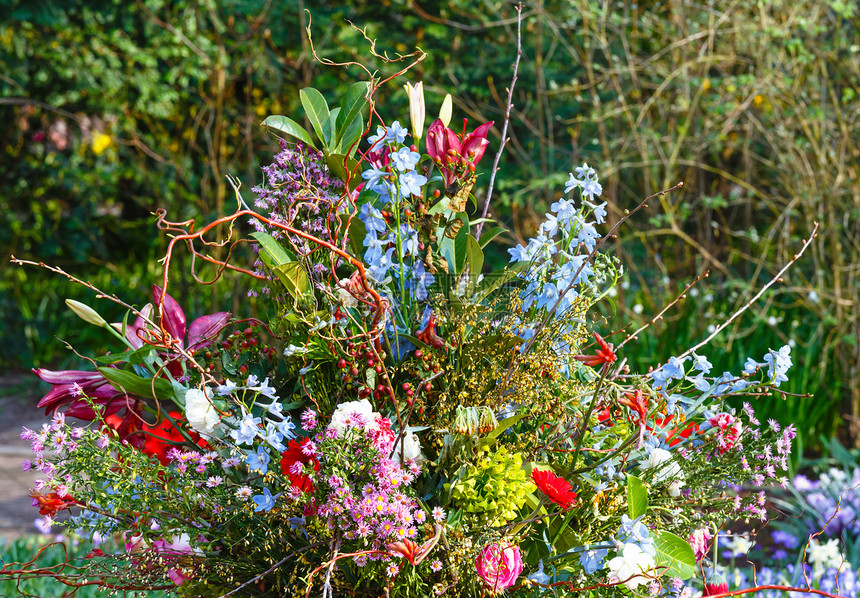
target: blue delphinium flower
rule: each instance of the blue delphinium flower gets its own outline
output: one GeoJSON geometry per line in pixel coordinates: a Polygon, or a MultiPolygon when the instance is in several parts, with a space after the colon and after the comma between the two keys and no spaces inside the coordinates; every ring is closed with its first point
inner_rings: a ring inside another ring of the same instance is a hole
{"type": "Polygon", "coordinates": [[[401,144],[405,141],[406,136],[408,133],[407,129],[401,126],[398,120],[396,120],[391,123],[390,127],[387,128],[386,141],[394,143],[401,144]]]}
{"type": "Polygon", "coordinates": [[[391,159],[397,169],[402,172],[410,171],[414,169],[420,159],[420,154],[411,150],[410,148],[402,147],[397,152],[390,154],[391,159]]]}
{"type": "Polygon", "coordinates": [[[256,437],[259,425],[261,424],[261,419],[248,413],[243,416],[242,420],[240,420],[238,428],[230,432],[230,436],[239,444],[251,444],[256,437]]]}
{"type": "Polygon", "coordinates": [[[245,460],[251,470],[258,470],[264,474],[268,472],[268,465],[270,461],[270,457],[267,451],[263,446],[259,446],[256,452],[252,452],[245,455],[245,460]]]}
{"type": "Polygon", "coordinates": [[[792,365],[790,354],[791,349],[789,345],[784,345],[779,351],[769,350],[768,354],[764,356],[764,360],[768,365],[767,375],[775,386],[779,386],[783,382],[788,380],[786,373],[792,365]]]}
{"type": "Polygon", "coordinates": [[[608,553],[608,549],[592,549],[590,550],[583,550],[580,554],[580,563],[586,574],[590,575],[603,568],[604,566],[604,560],[608,553]]]}
{"type": "Polygon", "coordinates": [[[268,512],[274,507],[276,499],[268,488],[263,488],[263,494],[255,496],[252,499],[256,505],[254,509],[257,512],[268,512]]]}
{"type": "Polygon", "coordinates": [[[622,543],[633,543],[638,545],[646,553],[656,557],[656,547],[648,529],[645,525],[640,522],[642,516],[632,520],[626,513],[622,517],[620,526],[615,538],[622,543]]]}
{"type": "Polygon", "coordinates": [[[421,195],[421,187],[427,183],[427,178],[414,171],[410,171],[403,174],[399,177],[400,189],[401,194],[406,197],[413,195],[421,195]]]}

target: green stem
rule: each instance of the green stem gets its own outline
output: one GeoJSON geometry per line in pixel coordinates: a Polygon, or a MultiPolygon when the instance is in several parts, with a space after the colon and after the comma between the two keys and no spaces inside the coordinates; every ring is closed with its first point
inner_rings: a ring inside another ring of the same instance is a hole
{"type": "Polygon", "coordinates": [[[608,364],[605,364],[601,369],[601,374],[594,391],[591,402],[578,432],[576,440],[577,443],[573,459],[573,465],[575,468],[578,458],[584,439],[584,435],[588,425],[590,418],[596,407],[598,393],[606,376],[608,368],[608,364]]]}

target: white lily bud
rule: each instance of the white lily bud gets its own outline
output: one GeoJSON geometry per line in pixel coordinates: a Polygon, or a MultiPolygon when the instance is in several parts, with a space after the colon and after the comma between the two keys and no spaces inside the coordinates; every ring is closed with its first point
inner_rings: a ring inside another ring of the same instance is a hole
{"type": "Polygon", "coordinates": [[[416,145],[423,134],[425,118],[425,104],[423,90],[423,82],[419,82],[413,86],[408,82],[403,86],[406,91],[409,99],[410,113],[410,117],[412,126],[413,138],[416,145]]]}
{"type": "Polygon", "coordinates": [[[101,327],[106,327],[107,323],[97,312],[90,307],[80,302],[70,299],[66,299],[65,302],[70,309],[80,318],[89,323],[101,327]]]}
{"type": "Polygon", "coordinates": [[[450,94],[446,94],[446,96],[443,102],[440,110],[439,117],[445,127],[449,126],[452,116],[452,97],[450,94]]]}

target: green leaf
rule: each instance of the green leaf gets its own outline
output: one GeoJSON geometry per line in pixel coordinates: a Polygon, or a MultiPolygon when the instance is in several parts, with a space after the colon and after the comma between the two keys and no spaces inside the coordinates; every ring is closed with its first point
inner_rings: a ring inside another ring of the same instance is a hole
{"type": "Polygon", "coordinates": [[[648,501],[647,490],[642,480],[633,475],[627,474],[627,492],[628,514],[631,519],[635,519],[645,514],[647,510],[648,501]]]}
{"type": "Polygon", "coordinates": [[[347,92],[345,101],[342,106],[342,110],[337,118],[337,130],[341,133],[337,151],[341,152],[347,150],[350,144],[344,146],[343,140],[347,136],[345,132],[353,125],[351,124],[360,118],[363,122],[362,112],[367,103],[366,95],[369,89],[369,82],[357,82],[351,86],[347,92]]]}
{"type": "Polygon", "coordinates": [[[288,136],[293,137],[314,148],[317,149],[311,137],[307,131],[297,123],[286,116],[274,115],[268,117],[263,121],[262,125],[288,136]]]}
{"type": "Polygon", "coordinates": [[[491,241],[501,234],[507,232],[507,229],[503,227],[494,227],[489,230],[482,235],[479,241],[479,245],[482,249],[486,247],[491,241]]]}
{"type": "Polygon", "coordinates": [[[467,257],[467,262],[471,276],[472,276],[475,281],[481,273],[484,262],[484,254],[478,242],[470,233],[467,237],[467,245],[466,249],[467,257]]]}
{"type": "Polygon", "coordinates": [[[348,172],[351,176],[349,182],[349,186],[352,191],[362,180],[361,175],[355,172],[359,162],[353,158],[348,158],[344,155],[339,153],[331,153],[326,158],[326,163],[332,173],[346,183],[348,172]],[[346,161],[346,167],[343,165],[346,161]]]}
{"type": "Polygon", "coordinates": [[[101,367],[97,370],[117,389],[127,393],[143,397],[149,397],[161,400],[174,400],[174,394],[172,386],[168,380],[161,378],[143,378],[129,371],[105,367],[101,367]]]}
{"type": "Polygon", "coordinates": [[[528,413],[522,413],[507,418],[502,421],[484,438],[478,443],[480,447],[492,445],[498,436],[517,423],[529,415],[528,413]]]}
{"type": "Polygon", "coordinates": [[[294,298],[302,297],[310,288],[310,280],[304,269],[299,262],[288,262],[275,267],[273,271],[283,283],[294,298]]]}
{"type": "Polygon", "coordinates": [[[323,146],[328,146],[329,140],[325,135],[324,130],[324,123],[328,122],[329,114],[329,109],[325,99],[321,93],[317,90],[311,87],[300,90],[300,99],[307,116],[323,146]]]}
{"type": "Polygon", "coordinates": [[[362,115],[360,114],[355,119],[349,123],[346,130],[341,132],[341,136],[334,149],[335,152],[341,154],[349,152],[350,157],[358,148],[358,142],[364,131],[364,124],[362,115]]]}
{"type": "Polygon", "coordinates": [[[255,232],[250,235],[259,242],[262,250],[260,254],[261,258],[267,266],[273,269],[282,264],[289,262],[294,261],[286,250],[272,237],[266,233],[260,232],[255,232]]]}
{"type": "Polygon", "coordinates": [[[463,271],[465,266],[467,254],[468,240],[469,234],[466,227],[464,225],[458,232],[454,240],[455,274],[460,275],[463,271]]]}
{"type": "MultiPolygon", "coordinates": [[[[360,256],[364,250],[363,245],[363,240],[366,235],[366,228],[363,222],[358,217],[354,216],[349,223],[348,232],[348,238],[349,244],[354,256],[360,256]]],[[[344,214],[341,218],[345,226],[348,217],[344,214]]]]}
{"type": "Polygon", "coordinates": [[[669,577],[678,577],[684,580],[692,578],[695,574],[695,557],[693,549],[686,540],[670,532],[658,532],[655,544],[657,553],[656,564],[661,567],[669,567],[663,574],[669,577]]]}
{"type": "Polygon", "coordinates": [[[332,109],[323,125],[323,131],[326,141],[326,149],[330,152],[334,151],[334,148],[337,144],[337,140],[338,132],[336,127],[337,117],[341,110],[340,106],[332,109]]]}
{"type": "Polygon", "coordinates": [[[481,301],[513,278],[520,272],[527,269],[530,264],[525,262],[522,262],[508,266],[505,270],[490,273],[485,276],[478,288],[478,292],[475,297],[477,301],[481,301]]]}

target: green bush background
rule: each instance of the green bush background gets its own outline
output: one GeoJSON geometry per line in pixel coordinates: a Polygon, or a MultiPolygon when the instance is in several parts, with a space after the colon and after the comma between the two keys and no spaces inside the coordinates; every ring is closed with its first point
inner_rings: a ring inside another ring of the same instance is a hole
{"type": "MultiPolygon", "coordinates": [[[[707,268],[711,274],[624,354],[636,369],[655,365],[707,336],[709,327],[737,310],[794,255],[817,221],[822,231],[807,253],[771,291],[716,339],[709,354],[717,369],[739,369],[747,355],[757,358],[793,339],[795,364],[786,391],[815,397],[758,398],[763,413],[800,426],[805,447],[815,451],[824,435],[856,446],[860,437],[860,300],[860,190],[858,186],[860,53],[859,16],[852,3],[835,1],[705,3],[672,1],[650,3],[531,0],[522,10],[522,57],[509,136],[491,212],[521,241],[533,232],[574,166],[585,160],[599,171],[614,220],[649,194],[683,180],[684,189],[661,198],[624,227],[614,249],[627,263],[630,284],[621,289],[612,307],[639,326],[707,268]]],[[[211,220],[236,205],[225,175],[240,177],[246,196],[277,147],[258,125],[268,113],[299,117],[298,90],[312,84],[334,100],[363,72],[356,68],[332,68],[313,61],[304,29],[310,23],[317,55],[339,61],[357,60],[387,76],[397,68],[370,56],[364,34],[391,56],[421,48],[430,54],[405,79],[425,82],[429,114],[435,114],[446,91],[454,95],[455,119],[496,120],[490,141],[497,149],[516,47],[517,17],[513,3],[490,0],[396,0],[365,2],[95,0],[0,0],[0,149],[2,153],[0,231],[2,254],[50,262],[136,304],[145,303],[166,243],[150,213],[163,206],[172,220],[211,220]]],[[[97,330],[85,328],[61,304],[67,296],[93,304],[91,293],[45,271],[8,265],[0,262],[0,363],[7,369],[81,364],[55,337],[70,341],[82,352],[105,349],[97,330]]],[[[200,314],[212,300],[241,314],[253,310],[237,281],[227,281],[206,293],[190,292],[188,281],[177,281],[177,291],[189,314],[200,314]]],[[[380,91],[385,116],[408,121],[406,96],[398,83],[380,91]]],[[[101,303],[98,307],[117,320],[122,315],[101,303]]],[[[485,182],[492,155],[482,161],[485,182]]]]}

